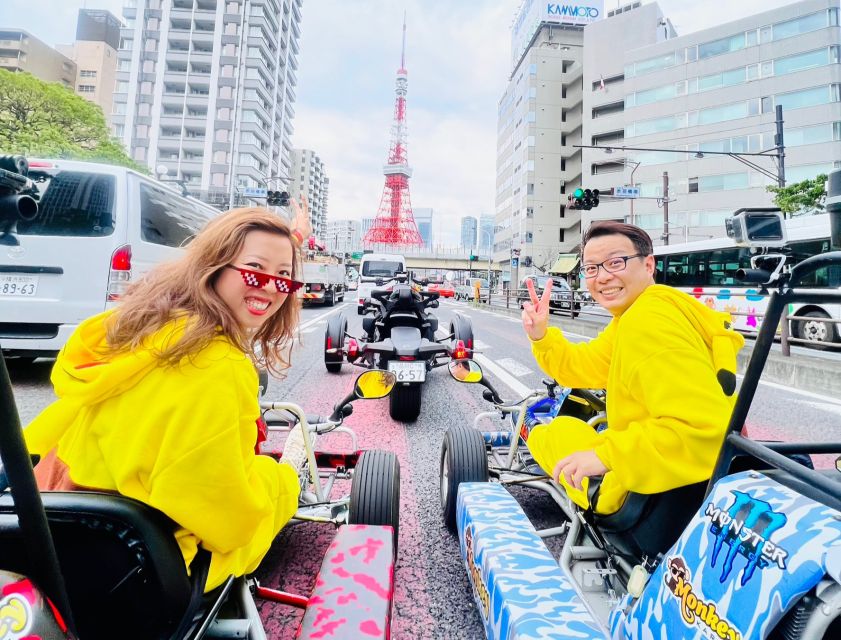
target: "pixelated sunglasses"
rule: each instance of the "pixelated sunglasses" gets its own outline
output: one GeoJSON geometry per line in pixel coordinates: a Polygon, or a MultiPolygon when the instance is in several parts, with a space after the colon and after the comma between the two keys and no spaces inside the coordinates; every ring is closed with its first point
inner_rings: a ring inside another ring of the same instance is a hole
{"type": "Polygon", "coordinates": [[[274,276],[270,274],[238,267],[230,264],[226,266],[239,272],[245,284],[250,287],[259,288],[264,288],[270,281],[274,282],[277,292],[282,293],[290,294],[295,292],[302,287],[304,283],[281,276],[274,276]]]}

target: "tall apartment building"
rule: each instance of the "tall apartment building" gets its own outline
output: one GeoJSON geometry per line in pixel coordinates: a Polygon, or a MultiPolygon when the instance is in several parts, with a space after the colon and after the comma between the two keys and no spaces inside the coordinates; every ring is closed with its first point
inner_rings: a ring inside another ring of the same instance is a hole
{"type": "Polygon", "coordinates": [[[310,217],[314,235],[320,239],[324,238],[327,228],[327,209],[329,186],[329,180],[323,163],[317,154],[311,150],[301,149],[293,149],[291,156],[291,166],[289,174],[289,192],[291,196],[297,197],[301,194],[306,195],[309,203],[310,217]]]}
{"type": "Polygon", "coordinates": [[[76,63],[77,70],[75,90],[80,96],[100,106],[106,119],[106,123],[110,127],[117,68],[117,51],[119,47],[121,23],[119,19],[108,11],[99,10],[79,9],[75,42],[71,45],[56,45],[58,50],[76,63]]]}
{"type": "Polygon", "coordinates": [[[478,225],[477,218],[470,216],[466,216],[461,219],[461,246],[463,249],[473,251],[477,245],[477,235],[478,225]]]}
{"type": "Polygon", "coordinates": [[[771,157],[745,156],[767,173],[747,166],[732,156],[712,154],[775,152],[775,107],[783,106],[786,181],[790,184],[831,170],[841,162],[841,32],[837,0],[805,0],[677,38],[655,4],[630,6],[623,12],[591,25],[585,30],[585,114],[584,139],[588,145],[639,147],[645,151],[585,149],[583,157],[586,186],[602,189],[634,183],[648,199],[608,203],[603,197],[599,207],[584,213],[586,227],[591,219],[629,219],[647,229],[658,244],[667,237],[672,243],[724,235],[724,219],[740,207],[772,206],[772,196],[765,188],[777,183],[778,167],[771,157]],[[661,203],[664,172],[669,176],[669,223],[665,225],[661,203]],[[682,151],[677,153],[647,150],[656,148],[682,151]]]}
{"type": "Polygon", "coordinates": [[[223,208],[241,201],[244,188],[264,187],[275,178],[290,176],[296,76],[302,0],[135,0],[122,11],[128,27],[122,30],[112,121],[113,133],[121,139],[135,160],[155,170],[166,168],[165,180],[183,180],[192,194],[223,208]]]}
{"type": "Polygon", "coordinates": [[[46,82],[59,82],[69,89],[73,90],[75,86],[76,74],[76,64],[66,56],[29,33],[20,29],[0,29],[0,68],[15,72],[26,72],[46,82]]]}
{"type": "Polygon", "coordinates": [[[417,207],[413,209],[413,216],[419,233],[423,241],[424,247],[428,249],[433,247],[433,208],[427,208],[417,207]]]}
{"type": "Polygon", "coordinates": [[[483,214],[479,218],[479,224],[477,232],[477,240],[479,251],[483,253],[486,253],[492,249],[494,234],[494,216],[483,214]]]}
{"type": "Polygon", "coordinates": [[[326,246],[329,250],[348,253],[360,251],[362,246],[361,223],[357,220],[331,220],[326,223],[326,229],[324,237],[326,246]]]}
{"type": "Polygon", "coordinates": [[[516,280],[525,272],[518,266],[511,269],[512,250],[520,250],[520,265],[550,263],[558,253],[571,251],[580,241],[580,214],[566,209],[566,195],[581,183],[581,152],[572,146],[581,142],[582,112],[582,52],[585,26],[603,15],[602,0],[591,0],[571,14],[566,5],[525,0],[512,26],[512,62],[508,85],[498,103],[497,160],[494,248],[494,260],[501,264],[503,281],[516,280]]]}

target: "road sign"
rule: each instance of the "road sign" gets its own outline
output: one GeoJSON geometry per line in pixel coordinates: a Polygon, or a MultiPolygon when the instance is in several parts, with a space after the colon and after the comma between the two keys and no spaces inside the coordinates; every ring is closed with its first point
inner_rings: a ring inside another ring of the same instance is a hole
{"type": "Polygon", "coordinates": [[[616,188],[615,186],[613,196],[620,198],[640,198],[640,187],[635,187],[621,186],[616,188]]]}
{"type": "Polygon", "coordinates": [[[356,260],[361,260],[362,256],[363,256],[363,252],[355,252],[351,253],[351,259],[356,260]]]}
{"type": "Polygon", "coordinates": [[[518,267],[518,265],[519,259],[515,257],[511,259],[511,267],[518,267]]]}
{"type": "Polygon", "coordinates": [[[267,197],[267,188],[252,187],[248,187],[244,189],[243,194],[246,197],[264,198],[267,197]]]}

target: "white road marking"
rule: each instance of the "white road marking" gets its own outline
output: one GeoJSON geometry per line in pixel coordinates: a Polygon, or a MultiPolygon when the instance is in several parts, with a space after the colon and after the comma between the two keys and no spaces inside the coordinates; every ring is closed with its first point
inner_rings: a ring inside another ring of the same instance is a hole
{"type": "MultiPolygon", "coordinates": [[[[760,380],[759,384],[798,395],[810,398],[822,402],[832,404],[836,407],[841,408],[841,403],[836,398],[808,391],[798,389],[782,384],[769,381],[760,380]]],[[[743,378],[743,375],[739,374],[737,378],[743,378]]]]}
{"type": "Polygon", "coordinates": [[[474,340],[474,348],[480,351],[483,351],[492,348],[492,346],[488,344],[478,340],[474,340]]]}
{"type": "Polygon", "coordinates": [[[816,409],[836,414],[837,415],[841,415],[841,405],[827,402],[821,402],[801,401],[802,403],[810,406],[816,409]]]}
{"type": "Polygon", "coordinates": [[[496,361],[497,364],[503,367],[512,374],[518,377],[532,374],[532,370],[531,370],[513,358],[504,358],[496,361]]]}
{"type": "Polygon", "coordinates": [[[341,305],[329,311],[325,312],[314,318],[298,326],[299,331],[303,332],[303,330],[318,322],[323,320],[329,316],[342,310],[349,303],[342,303],[341,305]]]}
{"type": "Polygon", "coordinates": [[[524,385],[501,367],[482,354],[474,354],[474,359],[486,370],[492,373],[496,379],[507,386],[519,397],[524,397],[533,390],[524,385]]]}

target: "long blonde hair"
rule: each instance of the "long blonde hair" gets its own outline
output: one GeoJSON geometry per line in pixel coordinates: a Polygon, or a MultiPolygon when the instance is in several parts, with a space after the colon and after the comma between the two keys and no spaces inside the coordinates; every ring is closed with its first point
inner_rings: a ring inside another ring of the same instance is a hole
{"type": "Polygon", "coordinates": [[[232,312],[216,293],[214,286],[225,266],[237,259],[249,231],[263,231],[289,238],[293,253],[292,278],[295,280],[298,262],[298,248],[292,240],[288,224],[275,214],[263,208],[249,207],[230,210],[211,220],[186,248],[185,254],[178,260],[157,266],[144,277],[130,286],[107,328],[107,344],[110,352],[125,352],[139,347],[144,339],[175,318],[186,316],[188,325],[181,338],[158,355],[167,364],[174,364],[206,347],[220,332],[257,364],[279,375],[290,366],[289,355],[299,315],[299,302],[294,294],[288,296],[279,310],[266,321],[256,332],[249,334],[240,327],[232,312]]]}

